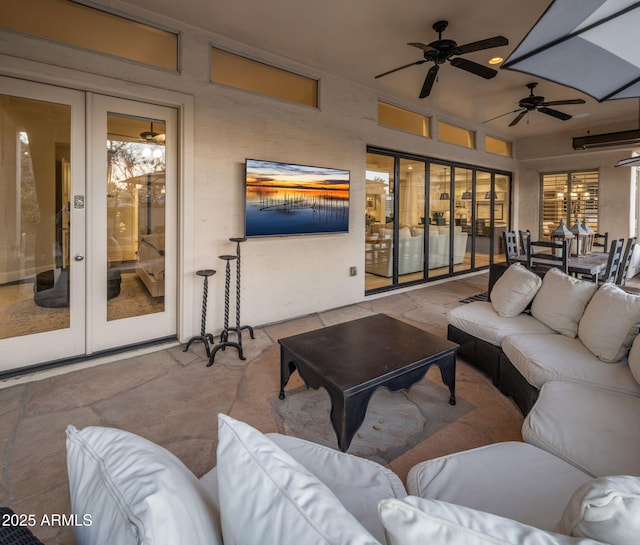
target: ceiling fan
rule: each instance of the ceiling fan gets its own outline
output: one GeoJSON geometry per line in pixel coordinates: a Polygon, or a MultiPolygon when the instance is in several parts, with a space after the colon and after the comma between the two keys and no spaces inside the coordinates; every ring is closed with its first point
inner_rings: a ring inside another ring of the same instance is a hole
{"type": "Polygon", "coordinates": [[[398,67],[375,76],[376,79],[411,66],[422,64],[426,62],[433,62],[434,66],[429,69],[418,98],[424,98],[429,96],[441,65],[448,61],[453,66],[490,80],[497,75],[497,71],[461,57],[459,55],[496,47],[508,44],[508,40],[502,36],[497,36],[459,46],[454,40],[442,39],[442,32],[448,27],[448,21],[441,20],[434,23],[433,28],[438,34],[438,40],[427,44],[411,42],[407,44],[423,50],[424,59],[398,67]]]}
{"type": "Polygon", "coordinates": [[[538,111],[564,121],[571,119],[572,115],[547,107],[551,106],[577,104],[584,104],[586,100],[580,99],[574,99],[551,101],[545,102],[545,97],[534,95],[533,90],[537,85],[536,81],[526,85],[530,90],[530,94],[519,101],[519,108],[512,111],[507,112],[484,122],[485,123],[513,113],[519,112],[517,116],[512,120],[509,126],[514,126],[521,121],[526,114],[532,111],[538,111]]]}

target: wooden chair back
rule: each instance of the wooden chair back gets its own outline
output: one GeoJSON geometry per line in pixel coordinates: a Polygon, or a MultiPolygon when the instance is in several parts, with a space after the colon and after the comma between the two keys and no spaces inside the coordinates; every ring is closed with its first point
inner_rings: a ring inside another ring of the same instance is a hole
{"type": "Polygon", "coordinates": [[[531,239],[531,230],[519,230],[519,239],[520,245],[519,249],[520,255],[526,255],[526,250],[528,243],[531,239]]]}
{"type": "Polygon", "coordinates": [[[615,283],[617,280],[618,273],[621,264],[624,245],[624,239],[619,239],[611,242],[607,266],[604,273],[599,278],[599,282],[610,282],[615,283]]]}
{"type": "Polygon", "coordinates": [[[506,261],[509,264],[511,264],[511,258],[519,256],[517,237],[515,231],[504,231],[503,234],[504,249],[506,261]]]}
{"type": "Polygon", "coordinates": [[[599,251],[606,252],[609,247],[608,243],[609,235],[608,231],[603,233],[595,233],[593,236],[592,249],[596,249],[599,251]]]}
{"type": "Polygon", "coordinates": [[[628,272],[631,262],[634,249],[637,241],[637,237],[630,237],[627,241],[621,263],[615,283],[622,286],[626,284],[626,280],[628,272]]]}
{"type": "Polygon", "coordinates": [[[544,240],[534,241],[529,240],[527,247],[527,268],[533,271],[539,272],[553,267],[560,268],[564,273],[568,274],[568,260],[570,244],[569,240],[566,239],[560,242],[548,241],[544,240]],[[536,259],[543,259],[546,263],[536,263],[536,259]]]}

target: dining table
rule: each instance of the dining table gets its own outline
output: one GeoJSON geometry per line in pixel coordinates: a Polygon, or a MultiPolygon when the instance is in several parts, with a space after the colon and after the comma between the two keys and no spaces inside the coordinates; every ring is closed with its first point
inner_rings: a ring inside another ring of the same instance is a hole
{"type": "MultiPolygon", "coordinates": [[[[577,276],[590,276],[597,282],[599,274],[605,270],[607,265],[609,255],[608,252],[594,252],[583,256],[579,256],[573,255],[568,257],[568,273],[577,276]]],[[[545,267],[558,267],[558,261],[544,259],[543,257],[537,256],[532,259],[532,263],[545,267]]],[[[519,262],[527,266],[527,257],[525,254],[509,258],[511,262],[519,262]]]]}

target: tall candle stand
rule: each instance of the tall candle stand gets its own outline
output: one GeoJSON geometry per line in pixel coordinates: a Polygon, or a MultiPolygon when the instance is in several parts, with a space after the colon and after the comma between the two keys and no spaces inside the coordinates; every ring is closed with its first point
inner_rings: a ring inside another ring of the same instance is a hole
{"type": "MultiPolygon", "coordinates": [[[[223,329],[220,335],[220,343],[214,346],[213,350],[211,352],[209,362],[206,367],[212,366],[215,356],[218,350],[224,350],[228,346],[234,347],[238,350],[240,359],[245,360],[241,343],[229,341],[229,313],[230,291],[230,262],[237,259],[237,255],[223,255],[218,257],[226,262],[225,271],[225,294],[224,317],[224,322],[223,329]]],[[[239,329],[239,317],[236,313],[236,329],[239,329]]]]}
{"type": "Polygon", "coordinates": [[[206,333],[207,304],[208,296],[208,278],[216,273],[216,271],[212,269],[205,269],[196,271],[196,275],[200,276],[204,278],[203,295],[201,319],[201,326],[200,335],[192,337],[187,343],[184,352],[188,351],[190,345],[194,342],[202,342],[205,346],[207,357],[210,357],[211,353],[210,346],[214,344],[214,339],[211,333],[206,333]]]}
{"type": "Polygon", "coordinates": [[[237,332],[239,344],[242,344],[241,330],[245,329],[249,331],[251,339],[254,339],[254,331],[252,327],[248,325],[240,325],[241,321],[240,319],[241,301],[241,258],[240,243],[247,241],[246,237],[236,237],[228,239],[236,244],[236,254],[237,258],[236,267],[236,327],[229,329],[237,332]]]}

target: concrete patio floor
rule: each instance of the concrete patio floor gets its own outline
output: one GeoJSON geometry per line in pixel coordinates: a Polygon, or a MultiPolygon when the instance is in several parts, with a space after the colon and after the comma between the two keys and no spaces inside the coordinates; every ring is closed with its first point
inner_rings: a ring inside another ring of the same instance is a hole
{"type": "MultiPolygon", "coordinates": [[[[66,464],[65,429],[70,423],[78,428],[92,425],[117,427],[143,436],[163,446],[175,454],[199,477],[216,464],[217,414],[224,413],[246,422],[264,432],[290,433],[286,423],[273,408],[279,389],[279,338],[381,312],[403,320],[442,337],[446,336],[446,313],[464,298],[485,291],[487,287],[487,273],[372,299],[356,304],[258,328],[252,341],[244,331],[243,342],[246,360],[242,361],[233,347],[217,352],[214,366],[208,368],[204,347],[196,342],[186,353],[181,344],[138,355],[122,355],[121,359],[107,363],[70,366],[57,376],[38,375],[4,380],[0,386],[0,505],[8,506],[18,513],[35,514],[38,521],[45,515],[70,512],[66,464]]],[[[444,454],[505,440],[521,440],[522,415],[511,400],[500,393],[485,376],[458,359],[456,392],[459,398],[468,402],[468,410],[452,422],[426,435],[407,451],[389,461],[388,466],[403,478],[415,463],[444,454]]],[[[72,529],[65,527],[35,526],[32,530],[46,544],[73,544],[72,529]]],[[[438,369],[432,368],[425,379],[441,385],[438,369]]],[[[303,386],[296,372],[286,389],[303,386]]]]}

